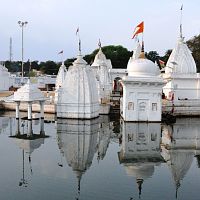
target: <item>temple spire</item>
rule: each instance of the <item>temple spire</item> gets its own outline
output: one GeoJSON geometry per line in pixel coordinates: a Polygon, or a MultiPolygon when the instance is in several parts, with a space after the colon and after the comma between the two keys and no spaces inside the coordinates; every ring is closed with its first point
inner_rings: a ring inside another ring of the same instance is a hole
{"type": "Polygon", "coordinates": [[[79,49],[78,47],[79,51],[79,55],[81,55],[81,41],[79,31],[79,26],[76,31],[76,36],[78,36],[78,43],[79,49]]]}
{"type": "Polygon", "coordinates": [[[183,3],[180,9],[180,38],[183,38],[182,29],[182,15],[183,7],[183,3]]]}
{"type": "Polygon", "coordinates": [[[144,41],[142,41],[141,53],[140,54],[139,58],[145,59],[144,45],[144,41]]]}
{"type": "Polygon", "coordinates": [[[101,42],[100,38],[98,43],[99,49],[101,49],[101,42]]]}

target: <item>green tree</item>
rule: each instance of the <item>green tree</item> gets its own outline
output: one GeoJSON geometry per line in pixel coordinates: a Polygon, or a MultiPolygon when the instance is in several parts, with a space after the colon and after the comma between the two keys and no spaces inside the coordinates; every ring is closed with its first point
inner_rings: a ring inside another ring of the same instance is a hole
{"type": "MultiPolygon", "coordinates": [[[[132,52],[129,51],[125,48],[120,45],[116,46],[112,45],[108,46],[106,46],[102,47],[102,50],[106,57],[106,58],[111,60],[113,68],[126,68],[127,66],[128,61],[131,56],[132,56],[132,52]]],[[[98,51],[98,49],[96,49],[90,54],[85,56],[84,58],[90,65],[94,60],[94,58],[98,51]]]]}
{"type": "Polygon", "coordinates": [[[186,42],[188,46],[192,52],[192,54],[196,63],[198,73],[199,71],[200,73],[200,35],[196,35],[198,36],[195,36],[186,42]]]}
{"type": "Polygon", "coordinates": [[[71,58],[66,60],[65,61],[64,63],[67,69],[70,67],[68,66],[71,66],[75,60],[75,58],[71,58]]]}
{"type": "Polygon", "coordinates": [[[45,74],[53,75],[54,74],[56,75],[58,73],[59,67],[55,62],[51,61],[45,61],[47,62],[42,62],[39,64],[40,68],[40,72],[41,71],[45,74]]]}
{"type": "Polygon", "coordinates": [[[150,51],[147,53],[145,53],[146,58],[152,61],[153,62],[157,61],[159,57],[159,53],[158,55],[157,51],[150,51]]]}

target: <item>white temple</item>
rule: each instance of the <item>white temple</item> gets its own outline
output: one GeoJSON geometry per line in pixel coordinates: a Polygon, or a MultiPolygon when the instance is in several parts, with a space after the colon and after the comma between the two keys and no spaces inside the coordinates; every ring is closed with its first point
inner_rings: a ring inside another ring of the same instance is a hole
{"type": "Polygon", "coordinates": [[[170,99],[173,93],[174,96],[174,101],[183,100],[200,99],[200,76],[197,72],[196,65],[193,57],[192,56],[191,52],[187,46],[187,44],[185,43],[183,38],[179,38],[176,45],[171,54],[166,65],[165,70],[163,77],[167,82],[167,84],[163,87],[163,91],[168,99],[170,99]]]}
{"type": "Polygon", "coordinates": [[[96,56],[95,57],[92,67],[96,76],[98,88],[99,97],[100,109],[100,114],[109,114],[110,110],[110,97],[112,90],[112,85],[110,76],[109,71],[112,67],[111,62],[108,58],[107,60],[106,57],[102,51],[101,46],[96,56]]]}
{"type": "Polygon", "coordinates": [[[67,71],[66,66],[65,67],[64,62],[62,62],[62,64],[59,69],[56,79],[55,90],[55,103],[57,103],[59,90],[62,86],[64,82],[67,71]]]}
{"type": "Polygon", "coordinates": [[[0,78],[1,76],[0,81],[0,91],[8,91],[10,86],[10,73],[9,73],[7,68],[4,66],[0,64],[0,78]]]}
{"type": "Polygon", "coordinates": [[[163,88],[163,91],[168,101],[163,102],[163,112],[171,112],[175,115],[200,115],[200,75],[197,71],[195,62],[191,52],[187,46],[186,42],[184,42],[184,38],[182,35],[182,24],[180,24],[180,36],[175,47],[172,52],[169,58],[165,68],[165,72],[163,75],[164,81],[165,79],[166,84],[163,88]]]}
{"type": "Polygon", "coordinates": [[[145,58],[144,53],[144,49],[142,49],[141,55],[137,59],[137,50],[130,59],[127,66],[128,76],[124,76],[122,79],[123,91],[123,98],[121,98],[120,107],[120,113],[124,121],[161,121],[161,106],[162,108],[161,100],[161,96],[163,84],[163,79],[159,76],[160,74],[159,68],[151,61],[145,58]]]}
{"type": "Polygon", "coordinates": [[[77,59],[75,60],[73,64],[68,70],[66,74],[66,76],[62,86],[60,87],[60,91],[58,95],[57,110],[57,117],[61,118],[88,119],[94,118],[99,116],[99,106],[98,95],[95,77],[93,72],[91,68],[82,57],[81,55],[78,55],[77,59]]]}

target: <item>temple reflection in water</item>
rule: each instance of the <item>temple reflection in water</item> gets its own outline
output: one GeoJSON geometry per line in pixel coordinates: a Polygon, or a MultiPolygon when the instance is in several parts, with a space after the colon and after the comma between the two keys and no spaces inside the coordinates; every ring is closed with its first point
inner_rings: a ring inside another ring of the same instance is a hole
{"type": "Polygon", "coordinates": [[[97,145],[97,137],[98,133],[99,123],[98,119],[90,120],[72,120],[58,119],[57,123],[57,127],[58,145],[61,152],[64,156],[69,166],[71,167],[77,178],[78,184],[78,192],[77,196],[81,195],[80,194],[80,184],[82,176],[89,168],[91,166],[94,155],[96,151],[97,145]]]}
{"type": "Polygon", "coordinates": [[[80,195],[80,186],[82,175],[89,169],[92,164],[93,159],[96,152],[97,152],[97,160],[103,160],[110,142],[111,129],[108,116],[102,116],[96,119],[90,120],[83,120],[57,119],[57,139],[59,148],[62,155],[64,155],[68,165],[71,167],[77,178],[78,182],[78,195],[80,195]]]}
{"type": "Polygon", "coordinates": [[[130,123],[122,122],[121,128],[122,134],[122,145],[121,150],[118,154],[120,163],[124,165],[127,175],[135,177],[138,185],[139,197],[140,197],[142,189],[142,183],[147,179],[153,176],[154,171],[154,167],[164,161],[160,153],[161,130],[161,123],[130,123]]]}
{"type": "Polygon", "coordinates": [[[162,155],[170,169],[176,188],[176,198],[178,194],[178,189],[181,185],[181,180],[183,180],[190,168],[192,164],[194,157],[196,157],[199,164],[200,146],[200,126],[199,119],[195,118],[177,118],[176,123],[173,125],[163,125],[162,128],[162,155]]]}

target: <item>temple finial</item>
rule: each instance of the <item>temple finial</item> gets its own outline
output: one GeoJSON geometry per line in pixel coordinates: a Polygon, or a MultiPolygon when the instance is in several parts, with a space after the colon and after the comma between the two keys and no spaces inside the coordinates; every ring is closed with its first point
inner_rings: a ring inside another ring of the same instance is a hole
{"type": "Polygon", "coordinates": [[[101,49],[101,42],[100,38],[98,43],[99,49],[101,49]]]}

